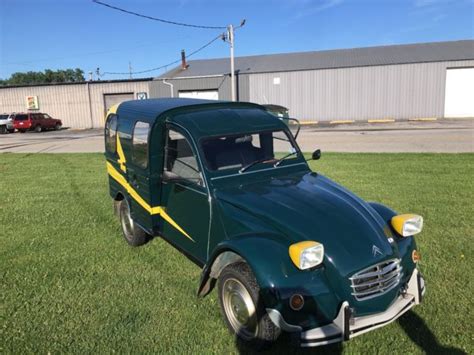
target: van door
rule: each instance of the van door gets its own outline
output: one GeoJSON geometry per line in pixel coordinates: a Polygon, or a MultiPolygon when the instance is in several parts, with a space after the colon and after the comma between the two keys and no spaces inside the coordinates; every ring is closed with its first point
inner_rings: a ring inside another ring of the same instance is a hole
{"type": "Polygon", "coordinates": [[[189,140],[181,130],[168,126],[166,137],[165,154],[165,160],[163,174],[161,203],[163,209],[162,216],[162,233],[164,237],[199,263],[204,263],[207,259],[208,237],[210,221],[210,208],[207,189],[199,166],[196,152],[189,140]]]}
{"type": "Polygon", "coordinates": [[[152,217],[150,191],[149,164],[149,148],[150,124],[146,122],[136,121],[133,127],[131,145],[131,158],[127,163],[126,171],[128,182],[133,190],[137,193],[138,196],[130,196],[132,219],[150,234],[153,230],[152,225],[152,217]]]}

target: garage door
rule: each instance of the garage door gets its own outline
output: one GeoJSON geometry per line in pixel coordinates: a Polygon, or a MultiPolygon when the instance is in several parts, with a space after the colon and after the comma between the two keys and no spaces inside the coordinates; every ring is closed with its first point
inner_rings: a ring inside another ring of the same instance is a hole
{"type": "Polygon", "coordinates": [[[474,68],[454,68],[452,69],[447,69],[446,78],[445,107],[445,117],[474,117],[474,68]]]}
{"type": "Polygon", "coordinates": [[[183,98],[190,98],[201,99],[214,100],[218,100],[218,91],[216,90],[199,90],[195,91],[179,91],[178,97],[183,98]]]}
{"type": "Polygon", "coordinates": [[[110,108],[111,107],[124,101],[133,100],[134,98],[134,93],[118,93],[116,94],[104,94],[104,98],[105,114],[107,113],[110,108]]]}

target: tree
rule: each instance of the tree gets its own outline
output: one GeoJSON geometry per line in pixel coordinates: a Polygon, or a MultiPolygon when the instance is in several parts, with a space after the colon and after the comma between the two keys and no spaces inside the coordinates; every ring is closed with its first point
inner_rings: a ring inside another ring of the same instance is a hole
{"type": "Polygon", "coordinates": [[[54,71],[47,68],[44,72],[40,71],[39,72],[29,71],[25,73],[23,72],[17,72],[12,74],[9,78],[4,80],[0,79],[0,85],[4,86],[11,85],[27,85],[34,84],[55,83],[59,83],[80,82],[85,81],[83,69],[82,71],[79,67],[74,69],[58,70],[54,71]]]}

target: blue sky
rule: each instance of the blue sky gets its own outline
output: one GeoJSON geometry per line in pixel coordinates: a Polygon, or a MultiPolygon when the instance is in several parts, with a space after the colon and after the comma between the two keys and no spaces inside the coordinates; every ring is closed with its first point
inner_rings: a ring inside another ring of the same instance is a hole
{"type": "MultiPolygon", "coordinates": [[[[225,26],[230,23],[238,24],[243,17],[247,20],[246,25],[236,33],[236,56],[250,55],[423,42],[468,39],[474,38],[474,0],[254,0],[154,0],[101,0],[112,5],[148,15],[181,22],[214,26],[225,26]]],[[[96,4],[89,0],[0,0],[0,78],[6,78],[18,71],[74,68],[79,67],[87,73],[100,67],[101,72],[127,72],[129,60],[134,72],[160,66],[179,59],[180,50],[184,49],[189,53],[207,42],[222,31],[216,30],[187,28],[168,25],[121,13],[96,4]]],[[[228,45],[219,40],[191,59],[227,57],[229,53],[228,45]]],[[[105,75],[102,79],[128,78],[128,75],[105,75]]],[[[163,70],[135,76],[139,77],[159,75],[163,70]]]]}

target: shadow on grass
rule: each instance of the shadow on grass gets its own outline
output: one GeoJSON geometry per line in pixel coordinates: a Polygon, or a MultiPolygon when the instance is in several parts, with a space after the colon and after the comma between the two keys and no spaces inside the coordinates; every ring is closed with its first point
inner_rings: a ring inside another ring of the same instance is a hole
{"type": "MultiPolygon", "coordinates": [[[[428,327],[423,319],[419,317],[416,313],[410,311],[398,320],[399,323],[411,340],[427,354],[442,354],[459,355],[467,353],[460,349],[453,347],[444,346],[440,344],[436,337],[428,327]]],[[[259,352],[249,346],[243,342],[237,337],[235,338],[236,348],[240,354],[309,354],[317,352],[319,354],[342,354],[343,348],[343,343],[339,343],[313,348],[300,348],[289,333],[282,333],[275,344],[268,349],[259,352]]]]}
{"type": "Polygon", "coordinates": [[[302,348],[297,345],[296,342],[291,339],[291,335],[288,333],[282,333],[275,344],[270,348],[263,351],[257,351],[251,348],[236,337],[235,343],[239,354],[283,354],[287,355],[290,354],[313,354],[315,353],[324,355],[325,354],[342,354],[343,347],[343,343],[337,343],[324,346],[320,346],[315,348],[302,348]]]}
{"type": "Polygon", "coordinates": [[[462,350],[457,348],[444,346],[438,342],[436,337],[428,327],[423,319],[419,317],[415,312],[409,311],[402,317],[400,317],[398,321],[400,325],[413,342],[428,354],[452,354],[450,355],[467,354],[462,350]]]}

